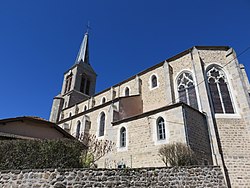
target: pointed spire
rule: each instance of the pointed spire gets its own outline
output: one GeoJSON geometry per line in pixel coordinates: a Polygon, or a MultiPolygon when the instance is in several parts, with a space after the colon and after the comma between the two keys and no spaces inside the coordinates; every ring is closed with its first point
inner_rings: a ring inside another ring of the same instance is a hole
{"type": "Polygon", "coordinates": [[[75,64],[85,63],[89,64],[89,56],[88,41],[88,29],[84,36],[83,40],[78,53],[75,64]]]}

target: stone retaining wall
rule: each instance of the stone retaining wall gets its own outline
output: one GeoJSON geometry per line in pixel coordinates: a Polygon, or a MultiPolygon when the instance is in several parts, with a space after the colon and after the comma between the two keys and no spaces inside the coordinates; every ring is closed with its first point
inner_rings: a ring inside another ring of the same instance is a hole
{"type": "Polygon", "coordinates": [[[220,167],[208,166],[202,167],[185,167],[163,168],[148,168],[126,169],[49,169],[39,170],[5,171],[0,171],[0,188],[38,188],[42,187],[49,188],[55,187],[56,188],[62,188],[66,187],[68,188],[97,187],[123,187],[121,188],[130,187],[150,187],[154,188],[169,187],[182,187],[189,188],[198,187],[202,188],[211,187],[226,188],[225,183],[220,167]]]}

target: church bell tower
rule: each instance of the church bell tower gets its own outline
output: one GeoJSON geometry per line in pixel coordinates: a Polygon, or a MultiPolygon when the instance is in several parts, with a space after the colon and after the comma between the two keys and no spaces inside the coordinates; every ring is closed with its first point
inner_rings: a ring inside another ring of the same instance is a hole
{"type": "Polygon", "coordinates": [[[73,66],[68,70],[64,73],[64,77],[63,82],[61,93],[54,98],[51,112],[50,117],[50,121],[54,122],[58,122],[62,110],[68,107],[70,107],[80,102],[89,98],[95,94],[96,76],[97,76],[95,72],[91,66],[89,62],[89,49],[88,45],[89,35],[86,31],[75,62],[73,66]]]}

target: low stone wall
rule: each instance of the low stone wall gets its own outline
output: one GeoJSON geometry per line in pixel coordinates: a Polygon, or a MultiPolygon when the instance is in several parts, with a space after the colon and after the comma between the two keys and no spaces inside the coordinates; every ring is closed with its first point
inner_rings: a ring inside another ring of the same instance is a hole
{"type": "Polygon", "coordinates": [[[189,188],[197,187],[204,188],[208,187],[213,188],[217,187],[222,188],[226,187],[222,173],[219,167],[209,166],[202,167],[185,167],[163,168],[148,168],[126,169],[55,169],[33,170],[11,171],[0,171],[0,188],[38,188],[42,187],[49,188],[61,188],[65,187],[69,188],[96,187],[123,187],[121,188],[130,187],[150,187],[154,188],[169,187],[182,187],[189,188]]]}

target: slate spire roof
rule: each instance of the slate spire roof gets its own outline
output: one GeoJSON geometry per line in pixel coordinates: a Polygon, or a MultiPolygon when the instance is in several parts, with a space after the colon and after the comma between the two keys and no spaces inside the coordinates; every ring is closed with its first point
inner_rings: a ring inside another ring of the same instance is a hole
{"type": "Polygon", "coordinates": [[[89,64],[89,56],[88,41],[88,36],[89,38],[88,30],[85,34],[79,50],[76,60],[75,64],[80,64],[84,63],[89,64]]]}

